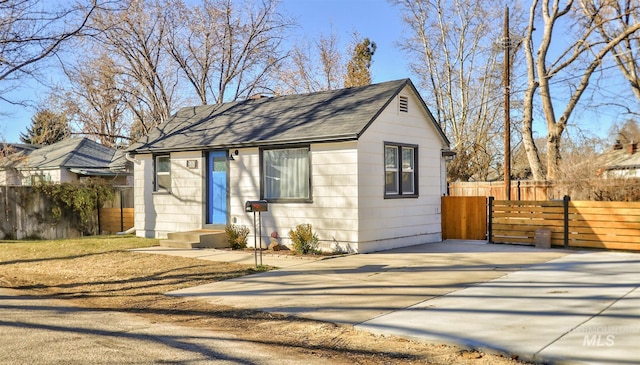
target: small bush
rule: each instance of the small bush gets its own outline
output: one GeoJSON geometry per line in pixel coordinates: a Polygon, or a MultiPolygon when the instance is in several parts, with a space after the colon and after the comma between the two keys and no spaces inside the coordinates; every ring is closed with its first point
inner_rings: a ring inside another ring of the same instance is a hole
{"type": "Polygon", "coordinates": [[[311,224],[301,224],[296,226],[295,230],[289,230],[289,237],[292,242],[294,251],[299,254],[317,254],[321,252],[318,248],[318,239],[317,234],[313,233],[311,224]]]}
{"type": "Polygon", "coordinates": [[[250,231],[248,227],[241,225],[228,224],[225,228],[225,232],[227,240],[230,246],[234,250],[239,249],[243,249],[247,247],[247,237],[250,231]]]}

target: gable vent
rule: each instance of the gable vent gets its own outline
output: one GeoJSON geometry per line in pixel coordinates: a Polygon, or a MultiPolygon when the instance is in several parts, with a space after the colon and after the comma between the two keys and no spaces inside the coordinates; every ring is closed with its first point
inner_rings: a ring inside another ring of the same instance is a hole
{"type": "Polygon", "coordinates": [[[399,111],[402,112],[408,112],[408,97],[404,96],[399,96],[399,111]]]}

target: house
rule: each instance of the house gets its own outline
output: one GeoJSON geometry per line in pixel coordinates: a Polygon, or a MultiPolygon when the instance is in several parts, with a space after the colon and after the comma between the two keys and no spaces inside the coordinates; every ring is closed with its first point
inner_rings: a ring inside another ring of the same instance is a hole
{"type": "Polygon", "coordinates": [[[597,175],[606,178],[636,178],[640,177],[640,153],[638,153],[638,143],[631,142],[624,146],[618,139],[613,147],[613,149],[603,154],[603,155],[599,163],[602,167],[597,171],[597,175]]]}
{"type": "Polygon", "coordinates": [[[267,237],[276,232],[288,246],[287,232],[299,224],[311,224],[325,250],[337,249],[363,253],[441,240],[441,196],[446,193],[445,155],[450,155],[449,142],[410,80],[405,79],[366,86],[297,95],[255,98],[238,102],[183,108],[143,139],[128,149],[134,163],[135,228],[138,236],[164,238],[170,233],[206,229],[220,229],[229,224],[245,225],[253,231],[253,214],[245,212],[245,201],[260,200],[268,201],[268,211],[261,214],[261,245],[269,244],[267,237]]]}
{"type": "Polygon", "coordinates": [[[86,138],[69,138],[62,141],[43,147],[28,145],[5,146],[0,168],[0,185],[31,185],[39,181],[48,182],[67,182],[76,181],[88,177],[101,177],[113,181],[115,185],[127,186],[132,184],[132,172],[131,163],[126,160],[124,152],[107,147],[86,138]]]}

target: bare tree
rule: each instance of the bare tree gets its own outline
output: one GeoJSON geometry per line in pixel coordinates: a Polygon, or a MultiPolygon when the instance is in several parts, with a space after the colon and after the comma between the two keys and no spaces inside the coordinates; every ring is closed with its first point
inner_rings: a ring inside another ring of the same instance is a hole
{"type": "Polygon", "coordinates": [[[0,4],[0,100],[7,102],[16,102],[7,99],[4,95],[6,91],[15,86],[15,82],[26,76],[34,76],[41,61],[57,53],[64,44],[74,37],[82,35],[90,18],[94,15],[95,11],[103,5],[96,0],[52,5],[40,0],[2,0],[0,4]]]}
{"type": "MultiPolygon", "coordinates": [[[[427,103],[433,105],[434,116],[452,142],[456,157],[449,165],[449,179],[466,181],[471,179],[484,180],[501,161],[502,131],[502,97],[501,52],[495,43],[501,38],[502,26],[502,10],[497,8],[493,2],[488,0],[431,0],[427,1],[393,0],[394,4],[402,8],[404,20],[410,29],[412,35],[402,42],[403,48],[412,59],[411,68],[418,78],[419,87],[424,91],[427,103]]],[[[516,29],[519,23],[515,20],[511,22],[516,29]]]]}
{"type": "MultiPolygon", "coordinates": [[[[606,44],[610,42],[622,31],[627,30],[640,22],[640,3],[635,0],[581,0],[580,4],[584,12],[587,17],[593,16],[597,26],[596,31],[606,44]]],[[[631,89],[638,100],[640,101],[640,34],[634,32],[633,34],[623,39],[611,48],[611,54],[615,63],[629,83],[631,89]]]]}
{"type": "Polygon", "coordinates": [[[219,56],[221,40],[217,38],[213,28],[222,22],[223,16],[222,10],[210,5],[210,1],[205,1],[202,7],[198,6],[189,7],[181,0],[169,1],[164,6],[169,9],[168,14],[169,25],[166,46],[169,53],[177,64],[179,69],[191,85],[202,105],[208,104],[208,96],[212,87],[212,73],[215,60],[219,56]]]}
{"type": "Polygon", "coordinates": [[[608,134],[607,138],[608,138],[607,142],[611,144],[612,143],[619,143],[624,145],[632,143],[636,143],[640,142],[640,123],[635,119],[629,119],[624,122],[620,124],[616,124],[611,127],[608,134]]]}
{"type": "MultiPolygon", "coordinates": [[[[123,88],[122,92],[125,93],[129,111],[133,114],[132,130],[140,134],[146,133],[169,117],[175,102],[175,93],[178,86],[177,69],[165,50],[165,46],[168,24],[165,9],[158,0],[127,0],[125,10],[107,13],[101,12],[92,24],[99,32],[94,38],[110,55],[120,67],[123,88]]],[[[90,48],[98,46],[94,43],[85,45],[90,48]]]]}
{"type": "Polygon", "coordinates": [[[105,146],[114,147],[130,139],[126,132],[129,126],[125,117],[127,103],[123,92],[124,86],[118,81],[121,71],[112,58],[103,51],[94,58],[89,57],[78,63],[74,67],[65,69],[70,85],[66,92],[60,91],[56,98],[63,98],[67,112],[79,126],[80,133],[94,138],[105,146]]]}
{"type": "Polygon", "coordinates": [[[538,96],[547,129],[547,167],[546,180],[553,180],[559,177],[562,135],[570,118],[587,87],[593,74],[601,65],[605,56],[615,47],[640,29],[640,23],[633,24],[625,29],[621,29],[607,41],[595,39],[594,34],[603,22],[610,22],[602,7],[593,9],[596,12],[582,12],[572,0],[533,0],[529,13],[529,23],[524,39],[528,84],[525,94],[523,110],[523,136],[525,148],[534,179],[544,181],[543,165],[538,151],[533,141],[533,128],[535,97],[538,96]],[[554,77],[567,87],[561,89],[559,84],[552,85],[554,77]],[[534,36],[535,29],[541,29],[541,35],[534,36]],[[563,35],[559,43],[557,37],[560,31],[563,35]],[[568,44],[566,48],[558,50],[561,44],[568,44]],[[539,43],[534,47],[534,40],[539,43]],[[556,49],[551,49],[555,43],[556,49]]]}
{"type": "Polygon", "coordinates": [[[274,0],[253,1],[205,0],[199,5],[188,7],[180,0],[171,0],[165,8],[172,9],[167,40],[167,48],[183,74],[193,87],[202,104],[210,102],[218,103],[245,98],[257,93],[270,92],[273,88],[270,77],[284,57],[280,50],[283,38],[291,23],[278,13],[277,8],[278,3],[274,0]]]}
{"type": "Polygon", "coordinates": [[[341,86],[340,82],[345,72],[343,57],[338,46],[338,38],[334,32],[329,35],[320,35],[316,41],[311,41],[304,39],[298,42],[289,53],[289,57],[278,69],[279,85],[275,92],[282,94],[296,94],[336,89],[341,86]]]}

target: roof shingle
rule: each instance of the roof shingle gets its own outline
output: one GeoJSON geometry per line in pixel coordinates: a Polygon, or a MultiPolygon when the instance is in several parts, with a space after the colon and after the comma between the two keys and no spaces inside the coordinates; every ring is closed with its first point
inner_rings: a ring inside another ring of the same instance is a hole
{"type": "MultiPolygon", "coordinates": [[[[305,94],[253,99],[222,104],[182,108],[166,122],[162,124],[127,150],[136,153],[161,152],[187,150],[200,150],[210,148],[222,148],[302,142],[306,143],[315,142],[345,140],[355,140],[403,88],[408,85],[415,89],[409,78],[382,83],[351,88],[305,94]]],[[[439,126],[435,125],[443,140],[448,144],[447,140],[439,126]]]]}

